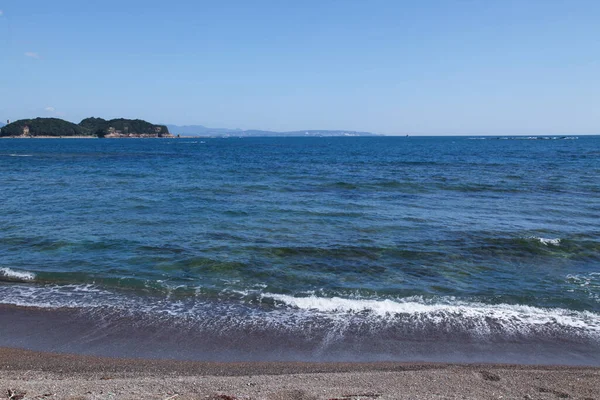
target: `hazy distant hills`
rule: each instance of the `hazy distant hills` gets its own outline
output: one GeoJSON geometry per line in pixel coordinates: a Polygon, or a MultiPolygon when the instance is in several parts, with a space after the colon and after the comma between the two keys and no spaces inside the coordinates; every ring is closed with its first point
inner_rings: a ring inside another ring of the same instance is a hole
{"type": "Polygon", "coordinates": [[[214,128],[210,128],[200,125],[187,125],[181,126],[166,124],[169,131],[176,135],[194,135],[209,136],[228,135],[232,135],[241,132],[243,130],[235,129],[214,128]]]}
{"type": "Polygon", "coordinates": [[[309,136],[317,137],[334,136],[384,136],[368,132],[364,132],[344,130],[311,130],[280,132],[276,131],[254,130],[229,129],[223,128],[210,128],[200,125],[192,125],[180,126],[166,124],[172,135],[197,136],[225,136],[248,137],[276,137],[286,136],[290,137],[309,136]]]}

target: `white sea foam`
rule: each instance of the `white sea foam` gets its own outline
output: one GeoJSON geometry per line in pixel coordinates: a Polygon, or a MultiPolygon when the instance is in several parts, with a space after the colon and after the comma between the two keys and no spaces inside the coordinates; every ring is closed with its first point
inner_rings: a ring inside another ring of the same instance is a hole
{"type": "Polygon", "coordinates": [[[298,297],[287,295],[255,292],[259,300],[268,304],[275,300],[275,308],[255,307],[256,303],[210,300],[199,297],[188,297],[182,298],[133,296],[92,285],[42,285],[17,284],[13,285],[0,285],[0,303],[45,308],[67,308],[82,309],[96,312],[141,313],[152,319],[174,318],[178,321],[195,324],[204,329],[212,329],[218,331],[241,329],[268,329],[292,332],[302,332],[307,329],[326,330],[325,343],[344,337],[347,332],[359,329],[372,334],[385,329],[400,330],[405,335],[449,334],[468,335],[486,340],[493,337],[511,338],[544,336],[561,338],[576,337],[600,341],[600,314],[589,311],[579,311],[557,308],[547,308],[519,305],[470,302],[449,297],[426,299],[419,296],[393,299],[370,299],[311,296],[298,297]]]}
{"type": "Polygon", "coordinates": [[[576,284],[582,287],[591,286],[600,288],[600,272],[593,272],[588,274],[568,274],[566,277],[568,281],[576,284]]]}
{"type": "Polygon", "coordinates": [[[449,319],[468,320],[476,324],[481,333],[487,330],[488,321],[494,321],[508,331],[525,331],[532,328],[552,325],[568,328],[582,329],[600,339],[600,315],[592,312],[584,311],[576,311],[558,308],[544,308],[522,305],[498,304],[488,304],[462,301],[451,298],[438,299],[436,302],[426,301],[419,297],[415,297],[395,300],[348,299],[336,297],[328,298],[314,296],[304,297],[295,297],[287,295],[273,294],[267,296],[291,306],[300,309],[329,314],[345,314],[368,313],[381,317],[408,316],[416,317],[420,321],[426,320],[434,324],[439,323],[447,323],[449,319]]]}
{"type": "Polygon", "coordinates": [[[0,295],[1,303],[29,307],[34,307],[54,309],[55,308],[68,308],[99,307],[111,306],[111,304],[121,304],[125,307],[134,305],[125,298],[91,284],[49,285],[44,286],[17,284],[13,286],[0,286],[0,295]]]}
{"type": "Polygon", "coordinates": [[[25,154],[9,154],[10,157],[30,157],[33,155],[25,154]]]}
{"type": "Polygon", "coordinates": [[[10,268],[2,267],[4,268],[0,268],[0,276],[6,280],[22,281],[20,282],[26,281],[26,282],[35,280],[36,275],[32,272],[24,271],[14,270],[10,268]]]}
{"type": "Polygon", "coordinates": [[[571,289],[568,289],[569,292],[573,292],[577,291],[582,292],[587,294],[587,296],[595,301],[600,303],[600,272],[594,272],[587,274],[567,274],[566,279],[567,283],[573,285],[571,289]]]}
{"type": "Polygon", "coordinates": [[[555,246],[559,246],[561,242],[561,239],[559,238],[550,238],[536,237],[534,236],[529,238],[538,241],[542,244],[546,246],[551,245],[555,246]]]}

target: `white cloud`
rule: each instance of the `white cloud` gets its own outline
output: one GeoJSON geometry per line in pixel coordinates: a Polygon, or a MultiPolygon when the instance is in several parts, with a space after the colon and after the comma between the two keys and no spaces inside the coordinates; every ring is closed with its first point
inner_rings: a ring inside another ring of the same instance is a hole
{"type": "Polygon", "coordinates": [[[24,55],[31,58],[39,59],[41,58],[38,53],[32,52],[25,52],[24,55]]]}
{"type": "Polygon", "coordinates": [[[48,107],[46,107],[45,110],[49,112],[54,112],[57,110],[54,107],[50,106],[48,107]]]}

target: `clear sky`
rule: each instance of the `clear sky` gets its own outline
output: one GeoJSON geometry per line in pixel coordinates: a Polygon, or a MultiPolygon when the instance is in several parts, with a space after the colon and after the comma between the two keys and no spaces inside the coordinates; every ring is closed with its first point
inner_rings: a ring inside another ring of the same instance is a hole
{"type": "Polygon", "coordinates": [[[157,123],[266,130],[336,129],[361,130],[387,134],[600,134],[600,0],[246,0],[171,0],[113,0],[93,1],[71,0],[0,0],[0,117],[4,120],[53,115],[76,122],[87,116],[141,118],[157,123]]]}

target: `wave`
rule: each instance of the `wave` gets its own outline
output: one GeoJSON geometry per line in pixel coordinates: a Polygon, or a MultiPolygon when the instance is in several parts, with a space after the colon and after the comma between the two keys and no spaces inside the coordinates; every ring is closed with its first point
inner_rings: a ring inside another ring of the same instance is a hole
{"type": "MultiPolygon", "coordinates": [[[[313,190],[321,191],[324,190],[330,190],[339,191],[337,190],[350,191],[381,192],[396,192],[410,194],[426,193],[430,191],[431,189],[421,182],[394,180],[384,180],[380,181],[354,181],[350,182],[344,181],[331,182],[322,184],[315,186],[313,190]]],[[[305,191],[305,188],[290,188],[289,191],[305,191]]]]}
{"type": "Polygon", "coordinates": [[[562,329],[575,330],[600,340],[600,315],[589,311],[576,311],[558,308],[542,308],[524,305],[490,304],[463,301],[452,298],[441,298],[428,301],[420,297],[414,297],[395,300],[351,299],[335,297],[325,298],[315,296],[297,297],[286,295],[270,294],[269,297],[295,308],[314,311],[319,313],[340,315],[365,313],[388,319],[407,318],[421,324],[427,324],[444,329],[449,324],[458,324],[480,335],[486,335],[498,330],[510,335],[524,334],[538,330],[558,330],[562,329]]]}
{"type": "Polygon", "coordinates": [[[552,245],[555,246],[559,246],[561,242],[561,238],[549,238],[537,237],[533,236],[528,238],[538,242],[546,246],[552,245]]]}
{"type": "Polygon", "coordinates": [[[194,297],[140,296],[104,289],[95,285],[17,285],[0,285],[0,298],[3,304],[50,309],[78,309],[96,313],[106,312],[127,315],[142,315],[144,320],[159,321],[169,318],[172,324],[179,324],[188,329],[225,333],[285,332],[302,337],[308,335],[310,340],[333,342],[342,340],[348,336],[365,339],[383,336],[396,340],[423,340],[430,338],[466,339],[480,341],[542,340],[559,341],[591,341],[600,347],[600,314],[589,311],[576,311],[563,308],[546,308],[516,304],[491,304],[448,297],[425,298],[418,296],[403,298],[352,298],[311,296],[296,296],[258,291],[247,291],[234,298],[207,298],[200,295],[194,297]]]}
{"type": "Polygon", "coordinates": [[[585,294],[588,298],[596,302],[600,303],[600,272],[592,272],[587,274],[568,274],[566,277],[566,282],[572,287],[567,291],[572,292],[581,292],[585,294]]]}
{"type": "Polygon", "coordinates": [[[497,259],[504,259],[517,257],[525,259],[529,259],[533,256],[541,256],[555,258],[585,261],[595,261],[600,260],[600,243],[596,241],[580,237],[563,238],[557,237],[548,237],[532,235],[533,236],[509,237],[501,237],[477,239],[476,245],[468,247],[468,254],[489,256],[491,253],[497,259]]]}
{"type": "MultiPolygon", "coordinates": [[[[92,261],[74,264],[66,260],[66,264],[44,267],[31,271],[6,268],[0,268],[0,281],[27,282],[35,281],[40,284],[86,284],[95,283],[107,288],[149,291],[163,294],[169,291],[158,279],[187,287],[178,291],[183,296],[194,295],[196,286],[201,285],[220,291],[223,287],[222,279],[243,277],[247,284],[268,281],[275,293],[286,293],[287,289],[303,290],[312,287],[350,288],[365,287],[376,290],[379,283],[389,288],[387,279],[428,279],[421,284],[438,285],[448,281],[448,277],[463,274],[463,284],[467,276],[488,279],[477,266],[479,262],[486,265],[487,273],[501,273],[505,264],[517,261],[531,265],[545,263],[569,260],[594,263],[600,261],[600,243],[587,237],[560,237],[556,234],[529,232],[525,234],[508,236],[476,235],[450,240],[423,239],[386,246],[366,244],[319,246],[308,244],[303,246],[260,244],[249,244],[231,251],[227,258],[220,256],[221,248],[210,248],[205,257],[183,246],[165,244],[161,245],[150,245],[134,241],[122,241],[114,240],[77,242],[45,240],[37,237],[14,237],[6,239],[3,243],[17,248],[25,246],[38,252],[76,251],[85,254],[108,251],[136,252],[137,256],[128,260],[128,264],[98,269],[92,261]],[[347,286],[337,281],[334,274],[351,274],[354,280],[347,286]],[[128,268],[142,267],[141,273],[133,276],[128,268]],[[298,279],[290,286],[290,278],[298,279]],[[368,280],[361,284],[358,279],[368,280]]],[[[211,239],[241,241],[245,239],[224,232],[210,235],[211,239]]],[[[431,294],[460,294],[455,291],[436,292],[437,288],[431,294]]],[[[397,282],[396,288],[410,287],[410,281],[406,284],[397,282]]],[[[348,293],[331,292],[327,294],[345,297],[348,293]]],[[[419,294],[411,291],[405,295],[419,294]]]]}
{"type": "Polygon", "coordinates": [[[395,246],[374,246],[348,245],[327,247],[309,246],[292,246],[282,247],[254,246],[248,247],[244,250],[280,257],[308,257],[333,263],[339,260],[394,260],[430,262],[434,265],[440,265],[447,261],[450,255],[456,260],[469,260],[476,256],[488,256],[493,255],[494,259],[511,258],[517,257],[525,259],[529,259],[534,256],[558,257],[562,258],[566,257],[583,260],[599,260],[600,244],[596,241],[577,238],[568,238],[533,236],[503,236],[495,237],[491,236],[485,237],[473,237],[468,239],[446,240],[427,240],[395,246]]]}
{"type": "Polygon", "coordinates": [[[4,268],[0,268],[0,281],[19,282],[30,282],[35,280],[36,274],[32,272],[26,271],[15,270],[10,268],[2,267],[4,268]]]}
{"type": "Polygon", "coordinates": [[[478,184],[474,183],[470,184],[454,184],[440,183],[436,184],[436,188],[440,190],[449,191],[454,191],[468,193],[476,193],[480,192],[491,193],[517,193],[523,191],[523,189],[517,186],[512,187],[510,186],[503,186],[492,184],[478,184]]]}

